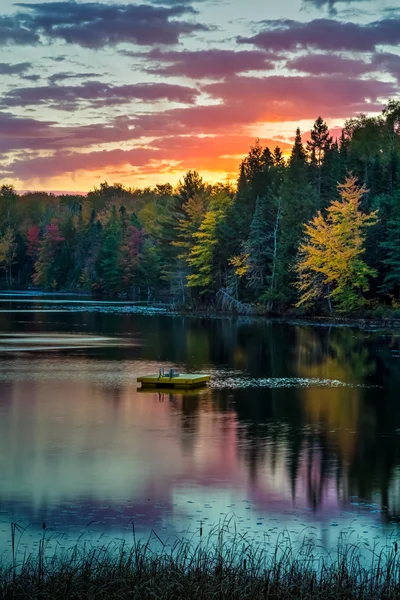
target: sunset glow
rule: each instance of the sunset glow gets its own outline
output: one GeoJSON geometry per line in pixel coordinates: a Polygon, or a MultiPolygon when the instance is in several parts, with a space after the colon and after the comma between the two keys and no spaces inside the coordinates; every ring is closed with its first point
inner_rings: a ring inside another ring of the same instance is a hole
{"type": "Polygon", "coordinates": [[[255,0],[250,2],[206,0],[166,0],[83,2],[36,1],[16,4],[10,0],[3,0],[0,7],[1,81],[0,144],[1,152],[0,175],[3,183],[13,183],[18,190],[87,191],[103,181],[117,181],[136,188],[163,182],[176,183],[187,169],[198,169],[207,181],[236,180],[241,157],[245,156],[256,138],[272,148],[279,145],[286,156],[290,150],[297,125],[306,134],[320,113],[331,129],[338,132],[344,121],[360,113],[379,113],[388,99],[397,97],[400,74],[400,11],[390,0],[372,0],[340,2],[329,0],[288,0],[283,3],[255,0]]]}

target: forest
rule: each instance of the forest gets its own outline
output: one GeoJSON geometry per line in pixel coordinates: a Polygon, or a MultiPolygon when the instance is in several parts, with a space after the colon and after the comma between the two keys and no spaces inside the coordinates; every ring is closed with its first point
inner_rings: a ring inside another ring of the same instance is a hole
{"type": "Polygon", "coordinates": [[[74,292],[142,300],[166,299],[178,307],[246,312],[253,309],[272,314],[291,312],[321,314],[400,309],[400,102],[391,100],[379,116],[360,115],[345,122],[340,137],[334,140],[324,120],[318,117],[304,144],[298,128],[290,155],[286,159],[278,146],[273,151],[256,141],[240,165],[236,184],[223,183],[209,184],[194,170],[187,172],[175,188],[168,183],[143,190],[105,182],[85,195],[58,195],[41,192],[18,194],[10,184],[0,186],[0,263],[4,287],[74,292]]]}

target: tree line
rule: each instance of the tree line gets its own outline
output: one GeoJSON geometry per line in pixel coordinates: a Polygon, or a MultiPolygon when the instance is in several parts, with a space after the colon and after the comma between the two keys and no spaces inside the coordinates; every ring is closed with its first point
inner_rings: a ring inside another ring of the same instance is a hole
{"type": "Polygon", "coordinates": [[[257,304],[264,311],[279,312],[298,306],[320,312],[336,310],[346,312],[385,305],[397,307],[400,300],[400,102],[391,100],[379,116],[360,115],[345,122],[339,139],[334,140],[321,116],[316,120],[305,145],[298,128],[290,155],[286,160],[279,146],[272,151],[257,141],[241,163],[236,185],[225,183],[208,184],[195,170],[188,171],[174,189],[169,183],[141,189],[128,189],[119,184],[103,183],[86,195],[56,195],[40,192],[19,195],[11,185],[0,187],[0,263],[7,286],[25,287],[31,285],[47,290],[82,291],[97,294],[135,298],[171,297],[182,306],[211,306],[240,311],[257,304]]]}

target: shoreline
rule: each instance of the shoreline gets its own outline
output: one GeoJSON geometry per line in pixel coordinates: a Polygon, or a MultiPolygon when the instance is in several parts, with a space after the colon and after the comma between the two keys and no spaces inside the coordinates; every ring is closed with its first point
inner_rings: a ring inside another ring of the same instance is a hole
{"type": "Polygon", "coordinates": [[[70,298],[77,298],[89,300],[93,303],[99,302],[103,303],[132,305],[142,309],[141,313],[146,315],[146,307],[149,307],[149,314],[154,315],[154,309],[158,309],[159,314],[164,314],[202,319],[229,318],[244,320],[262,320],[278,324],[289,325],[306,325],[320,327],[355,327],[366,330],[387,329],[400,329],[400,314],[398,309],[387,309],[393,311],[393,315],[381,316],[374,316],[373,312],[355,316],[335,314],[331,316],[327,315],[298,314],[291,312],[284,314],[262,311],[257,307],[253,307],[246,313],[218,310],[214,308],[193,308],[177,306],[171,302],[139,300],[131,300],[126,297],[115,298],[104,296],[94,296],[88,293],[67,291],[50,292],[42,290],[25,289],[15,290],[0,289],[0,296],[6,296],[11,299],[21,297],[34,299],[48,296],[64,298],[67,303],[70,298]]]}

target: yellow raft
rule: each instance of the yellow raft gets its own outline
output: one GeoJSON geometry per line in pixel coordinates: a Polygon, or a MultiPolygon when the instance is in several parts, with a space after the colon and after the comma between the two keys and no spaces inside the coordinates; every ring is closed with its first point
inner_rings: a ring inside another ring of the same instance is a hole
{"type": "Polygon", "coordinates": [[[143,376],[136,379],[142,386],[142,388],[162,388],[166,389],[170,388],[181,389],[192,389],[204,386],[210,381],[210,375],[200,374],[182,374],[178,373],[173,370],[166,372],[161,368],[159,374],[143,376]]]}

